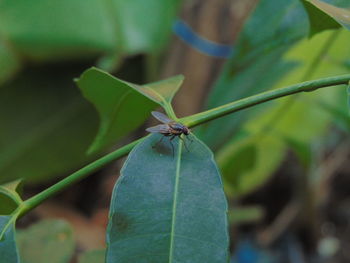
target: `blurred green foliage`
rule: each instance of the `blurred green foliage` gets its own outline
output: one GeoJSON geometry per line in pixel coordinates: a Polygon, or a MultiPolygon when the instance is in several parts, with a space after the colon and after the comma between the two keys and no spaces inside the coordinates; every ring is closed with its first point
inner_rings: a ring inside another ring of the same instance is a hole
{"type": "Polygon", "coordinates": [[[83,70],[95,64],[103,63],[105,68],[112,69],[121,62],[124,56],[147,52],[156,53],[166,46],[171,30],[171,26],[180,4],[179,0],[123,1],[116,0],[110,1],[89,0],[85,1],[61,1],[49,2],[42,0],[33,2],[4,0],[0,2],[0,118],[1,125],[0,134],[0,183],[19,178],[34,182],[49,180],[77,168],[91,160],[94,156],[87,156],[86,152],[97,131],[98,117],[92,106],[87,103],[73,84],[72,79],[80,75],[83,70]]]}
{"type": "Polygon", "coordinates": [[[75,242],[73,234],[73,230],[69,224],[62,220],[57,220],[47,219],[35,224],[24,230],[17,231],[17,240],[22,263],[45,263],[49,262],[56,263],[69,263],[72,257],[75,249],[75,242]]]}

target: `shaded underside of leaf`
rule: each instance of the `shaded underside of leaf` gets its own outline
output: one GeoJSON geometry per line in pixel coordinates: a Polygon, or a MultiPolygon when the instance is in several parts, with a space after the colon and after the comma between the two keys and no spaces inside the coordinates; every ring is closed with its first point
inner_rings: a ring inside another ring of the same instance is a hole
{"type": "Polygon", "coordinates": [[[107,262],[116,262],[141,263],[152,262],[156,263],[173,262],[206,262],[217,263],[226,262],[228,255],[227,213],[227,204],[222,188],[220,176],[211,152],[203,143],[191,135],[194,142],[188,145],[189,153],[185,150],[181,140],[177,138],[173,141],[174,153],[167,137],[161,143],[157,143],[162,135],[153,134],[137,146],[130,154],[122,170],[122,174],[117,183],[113,192],[107,236],[107,262]]]}
{"type": "Polygon", "coordinates": [[[169,104],[170,104],[174,96],[181,86],[183,82],[185,76],[179,75],[167,79],[152,83],[139,86],[139,89],[146,95],[150,97],[164,107],[166,107],[168,103],[169,104]]]}
{"type": "Polygon", "coordinates": [[[21,189],[21,180],[16,180],[3,185],[0,185],[0,215],[8,215],[12,213],[17,207],[18,205],[22,203],[22,200],[19,194],[19,192],[21,189]]]}
{"type": "Polygon", "coordinates": [[[85,71],[77,83],[85,98],[93,104],[98,112],[100,117],[100,128],[93,143],[90,147],[89,152],[95,152],[123,137],[131,131],[135,129],[145,121],[149,115],[150,111],[158,105],[126,82],[122,81],[103,71],[95,68],[90,69],[85,71]]]}
{"type": "Polygon", "coordinates": [[[316,34],[323,31],[323,30],[334,29],[340,28],[340,24],[337,22],[331,17],[327,15],[319,9],[317,8],[308,1],[306,0],[302,0],[302,2],[308,14],[309,19],[310,23],[309,36],[311,37],[316,34]]]}
{"type": "Polygon", "coordinates": [[[123,81],[97,68],[91,68],[84,72],[77,83],[86,99],[90,101],[95,107],[99,114],[100,118],[100,127],[95,139],[88,152],[95,152],[117,141],[121,138],[137,128],[149,117],[151,110],[160,105],[166,108],[171,108],[170,103],[174,95],[181,85],[183,80],[183,76],[178,76],[154,83],[141,86],[123,81]]]}
{"type": "Polygon", "coordinates": [[[19,263],[19,256],[16,244],[15,237],[15,220],[10,216],[0,216],[0,257],[1,262],[12,263],[19,263]]]}
{"type": "MultiPolygon", "coordinates": [[[[350,30],[350,9],[340,8],[322,1],[316,0],[308,0],[308,2],[312,4],[325,13],[340,24],[341,25],[349,30],[350,30]]],[[[323,19],[325,18],[320,16],[319,19],[323,19]]],[[[346,4],[349,1],[345,1],[346,4]]]]}
{"type": "Polygon", "coordinates": [[[43,220],[36,224],[31,226],[27,229],[19,231],[17,235],[19,249],[22,263],[65,263],[70,262],[74,252],[75,246],[73,235],[73,231],[70,225],[66,222],[62,220],[43,220]]]}

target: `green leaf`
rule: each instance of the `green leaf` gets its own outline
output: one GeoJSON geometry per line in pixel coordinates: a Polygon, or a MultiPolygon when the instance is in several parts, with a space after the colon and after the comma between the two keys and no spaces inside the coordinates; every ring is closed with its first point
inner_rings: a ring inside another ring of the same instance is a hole
{"type": "MultiPolygon", "coordinates": [[[[318,140],[325,132],[334,117],[320,108],[324,103],[338,107],[346,107],[345,103],[341,103],[344,97],[344,91],[341,87],[337,89],[327,89],[308,94],[301,94],[289,98],[277,100],[269,107],[252,117],[242,129],[249,135],[242,139],[238,138],[227,144],[217,154],[218,163],[223,172],[223,176],[232,195],[236,197],[249,192],[266,182],[281,163],[289,147],[299,154],[305,167],[309,166],[307,162],[311,159],[308,155],[307,149],[311,147],[310,144],[318,140]],[[239,163],[248,158],[243,151],[249,144],[256,149],[254,166],[242,173],[236,173],[236,168],[232,160],[239,163]]],[[[346,69],[342,65],[333,62],[346,58],[346,54],[350,55],[350,46],[343,43],[350,42],[350,35],[343,29],[335,38],[334,32],[325,31],[312,38],[301,42],[289,51],[285,56],[286,60],[299,60],[301,65],[293,70],[278,83],[275,87],[283,87],[303,80],[304,76],[310,77],[310,67],[313,71],[312,78],[317,78],[346,73],[346,69]],[[318,60],[320,56],[328,58],[318,60]],[[331,46],[328,40],[332,39],[331,46]],[[318,61],[317,66],[313,61],[318,61]]]]}
{"type": "Polygon", "coordinates": [[[181,0],[170,0],[166,1],[162,0],[134,0],[130,1],[118,0],[112,0],[110,7],[114,17],[116,26],[119,28],[118,35],[121,43],[120,47],[123,51],[128,53],[155,52],[164,47],[168,40],[171,34],[171,28],[181,2],[181,0]]]}
{"type": "Polygon", "coordinates": [[[150,0],[146,1],[140,0],[127,1],[119,0],[104,1],[96,0],[77,0],[73,1],[67,0],[55,1],[49,4],[44,0],[37,0],[31,3],[25,0],[12,1],[8,0],[1,0],[0,5],[0,15],[1,19],[0,32],[12,45],[17,52],[33,60],[57,60],[88,57],[102,55],[113,57],[118,54],[116,61],[125,54],[132,54],[146,52],[158,52],[166,45],[171,33],[171,27],[181,1],[177,0],[166,1],[160,0],[150,0]]]}
{"type": "Polygon", "coordinates": [[[116,41],[115,26],[108,12],[108,7],[104,1],[91,0],[87,2],[84,0],[77,0],[73,1],[67,0],[56,1],[49,4],[46,0],[37,0],[31,3],[25,0],[14,1],[10,0],[0,1],[0,16],[1,18],[0,31],[4,37],[11,43],[15,50],[29,58],[36,60],[47,60],[93,56],[113,51],[116,46],[116,41]]]}
{"type": "Polygon", "coordinates": [[[63,67],[56,65],[46,66],[23,70],[20,75],[0,88],[0,121],[1,125],[0,134],[0,183],[22,178],[29,182],[48,181],[55,177],[62,176],[69,171],[75,170],[88,162],[94,156],[86,157],[86,151],[96,132],[98,124],[98,117],[92,106],[82,97],[72,80],[82,70],[82,66],[63,67]]]}
{"type": "Polygon", "coordinates": [[[0,185],[0,215],[6,215],[10,214],[23,202],[19,194],[19,191],[21,187],[21,180],[17,180],[3,185],[0,185]]]}
{"type": "Polygon", "coordinates": [[[20,63],[19,60],[16,55],[11,49],[5,42],[1,40],[1,36],[0,39],[0,88],[3,83],[9,79],[18,71],[20,67],[20,63]]]}
{"type": "Polygon", "coordinates": [[[338,22],[337,22],[331,17],[327,15],[323,12],[317,8],[308,1],[306,0],[302,0],[302,2],[308,14],[309,19],[310,23],[309,36],[311,37],[316,34],[325,30],[332,29],[336,29],[341,27],[338,22]]]}
{"type": "Polygon", "coordinates": [[[347,89],[348,93],[348,103],[349,113],[350,111],[350,82],[347,89]]]}
{"type": "Polygon", "coordinates": [[[62,220],[44,220],[24,230],[18,231],[17,238],[22,263],[66,263],[70,262],[74,252],[75,247],[75,243],[71,226],[66,222],[62,220]]]}
{"type": "Polygon", "coordinates": [[[285,144],[278,139],[276,141],[275,137],[263,134],[257,134],[254,136],[247,136],[238,140],[234,140],[218,151],[217,158],[219,166],[222,172],[226,189],[235,199],[254,190],[266,182],[266,181],[274,171],[277,165],[283,160],[284,156],[285,144]]]}
{"type": "Polygon", "coordinates": [[[93,103],[100,116],[100,127],[95,139],[88,152],[94,152],[118,140],[140,126],[149,116],[151,110],[160,105],[167,108],[172,98],[182,83],[184,77],[180,76],[155,83],[141,86],[129,83],[116,78],[109,74],[101,70],[95,68],[91,68],[83,73],[81,77],[77,82],[78,85],[86,99],[93,103]]]}
{"type": "MultiPolygon", "coordinates": [[[[222,105],[231,101],[240,99],[260,92],[269,89],[281,78],[298,65],[292,61],[283,61],[281,58],[292,46],[295,43],[307,34],[308,28],[308,20],[303,7],[299,0],[260,0],[255,10],[247,21],[242,31],[239,36],[238,41],[234,48],[234,54],[225,65],[222,73],[212,90],[208,98],[207,104],[207,108],[212,108],[222,105]]],[[[200,127],[196,132],[200,138],[215,150],[226,143],[242,126],[245,121],[256,112],[260,112],[265,105],[253,109],[240,112],[211,122],[200,127]]]]}
{"type": "Polygon", "coordinates": [[[88,251],[81,255],[79,258],[78,262],[81,263],[104,263],[105,261],[105,256],[106,250],[104,249],[100,249],[102,250],[96,250],[88,251]]]}
{"type": "Polygon", "coordinates": [[[18,250],[16,245],[15,236],[15,217],[11,216],[0,216],[0,248],[1,262],[12,263],[19,263],[19,257],[18,250]]]}
{"type": "Polygon", "coordinates": [[[230,224],[239,225],[239,224],[256,223],[261,220],[262,220],[265,214],[263,207],[259,206],[254,206],[250,205],[252,206],[235,206],[231,209],[229,211],[229,220],[230,224]]]}
{"type": "MultiPolygon", "coordinates": [[[[333,120],[338,127],[339,128],[346,132],[350,132],[350,128],[349,107],[340,107],[336,105],[331,105],[323,103],[320,103],[320,105],[321,109],[330,114],[333,120]]],[[[346,104],[350,105],[349,99],[348,95],[345,100],[343,99],[339,101],[339,104],[345,101],[346,104]]]]}
{"type": "Polygon", "coordinates": [[[136,262],[186,262],[199,263],[206,262],[217,263],[228,262],[227,204],[222,187],[220,175],[210,150],[193,135],[190,135],[193,142],[191,143],[185,138],[189,151],[186,151],[182,141],[178,138],[172,141],[174,152],[168,139],[164,138],[162,142],[157,143],[163,135],[153,134],[148,137],[133,149],[124,165],[119,179],[114,189],[110,209],[110,219],[107,232],[107,262],[131,263],[136,262]]]}
{"type": "Polygon", "coordinates": [[[307,0],[308,2],[316,7],[323,12],[327,14],[330,18],[325,18],[325,16],[321,16],[321,14],[318,18],[319,20],[323,20],[327,19],[328,21],[331,19],[338,22],[341,25],[349,30],[350,30],[350,10],[348,9],[337,7],[335,6],[322,1],[316,0],[307,0]]]}

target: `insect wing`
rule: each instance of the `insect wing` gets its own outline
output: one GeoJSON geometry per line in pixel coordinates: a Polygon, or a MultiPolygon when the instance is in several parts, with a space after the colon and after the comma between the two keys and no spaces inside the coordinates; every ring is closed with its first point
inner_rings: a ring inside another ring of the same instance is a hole
{"type": "Polygon", "coordinates": [[[169,133],[169,126],[164,124],[159,124],[161,125],[154,126],[146,129],[147,132],[154,133],[169,133]]]}
{"type": "Polygon", "coordinates": [[[160,112],[154,111],[151,112],[153,116],[161,122],[166,124],[174,121],[170,119],[166,116],[166,115],[160,112]]]}

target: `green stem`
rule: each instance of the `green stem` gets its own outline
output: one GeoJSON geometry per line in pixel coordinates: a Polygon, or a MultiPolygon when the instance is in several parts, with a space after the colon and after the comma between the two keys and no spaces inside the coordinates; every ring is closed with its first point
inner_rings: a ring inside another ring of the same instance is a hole
{"type": "Polygon", "coordinates": [[[350,74],[346,74],[348,75],[344,75],[333,77],[304,82],[283,88],[273,90],[265,92],[252,96],[236,101],[223,105],[213,109],[209,110],[190,116],[181,119],[181,122],[189,127],[193,127],[204,123],[224,116],[259,104],[279,98],[298,93],[303,92],[308,92],[327,87],[345,84],[345,85],[349,83],[350,79],[350,74]]]}
{"type": "Polygon", "coordinates": [[[109,163],[126,155],[131,151],[133,147],[146,138],[144,137],[120,148],[113,152],[108,154],[80,169],[64,179],[32,197],[23,202],[19,214],[20,217],[27,213],[42,203],[42,202],[58,193],[63,190],[79,181],[108,164],[109,163]]]}
{"type": "MultiPolygon", "coordinates": [[[[301,83],[287,87],[266,92],[230,103],[224,105],[213,109],[180,119],[179,121],[183,123],[189,127],[193,127],[229,114],[272,100],[297,93],[313,91],[320,88],[344,84],[348,84],[350,80],[350,74],[340,76],[327,78],[311,81],[301,83]]],[[[27,213],[49,198],[91,174],[109,163],[126,155],[140,142],[145,139],[145,136],[91,163],[50,187],[27,200],[22,203],[18,209],[19,215],[20,217],[27,213]]]]}

